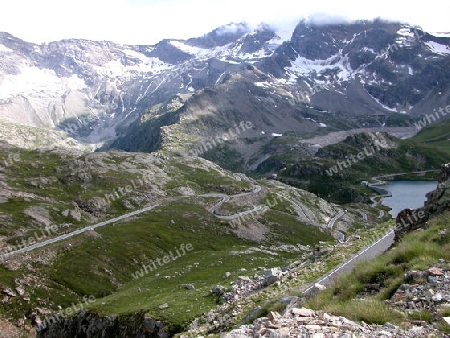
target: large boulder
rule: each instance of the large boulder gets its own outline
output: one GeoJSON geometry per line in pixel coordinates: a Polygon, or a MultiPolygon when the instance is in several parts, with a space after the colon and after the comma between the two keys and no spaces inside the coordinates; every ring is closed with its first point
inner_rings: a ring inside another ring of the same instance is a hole
{"type": "Polygon", "coordinates": [[[276,267],[269,270],[265,273],[264,278],[263,284],[266,286],[273,284],[278,281],[281,277],[282,275],[282,271],[280,268],[276,267]]]}

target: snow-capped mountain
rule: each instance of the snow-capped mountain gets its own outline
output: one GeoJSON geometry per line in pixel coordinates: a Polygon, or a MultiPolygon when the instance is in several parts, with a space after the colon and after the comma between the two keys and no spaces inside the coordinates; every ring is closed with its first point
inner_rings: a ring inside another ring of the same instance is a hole
{"type": "Polygon", "coordinates": [[[82,40],[66,40],[40,45],[25,42],[6,33],[0,33],[0,118],[9,122],[31,126],[62,129],[75,136],[84,137],[85,141],[96,143],[115,137],[115,127],[133,122],[146,109],[179,93],[189,93],[220,82],[227,73],[238,72],[244,62],[254,62],[271,54],[280,44],[279,38],[267,26],[251,33],[245,24],[221,27],[203,37],[185,41],[177,40],[164,40],[154,46],[128,46],[107,42],[97,42],[82,40]]]}
{"type": "MultiPolygon", "coordinates": [[[[96,144],[115,139],[118,133],[125,134],[130,125],[154,105],[168,103],[176,94],[191,95],[208,87],[220,85],[230,79],[230,74],[238,74],[262,90],[261,96],[284,95],[292,106],[307,104],[328,112],[340,111],[349,114],[386,114],[396,112],[419,115],[449,104],[450,62],[450,38],[430,35],[417,28],[397,23],[363,21],[350,24],[316,25],[302,21],[296,28],[289,41],[283,41],[272,28],[262,24],[256,31],[243,24],[232,24],[218,28],[202,37],[185,40],[164,40],[153,46],[134,46],[82,40],[66,40],[39,45],[23,41],[6,33],[0,33],[0,120],[22,125],[61,130],[85,142],[96,144]]],[[[238,95],[252,95],[249,90],[238,95]]],[[[258,114],[257,110],[248,114],[258,114]]]]}
{"type": "Polygon", "coordinates": [[[312,25],[302,22],[296,28],[290,41],[283,44],[274,55],[264,60],[262,68],[293,85],[295,89],[304,88],[300,93],[302,98],[329,110],[371,114],[398,112],[416,115],[421,115],[438,107],[446,106],[449,101],[450,63],[450,38],[436,37],[424,32],[419,28],[402,24],[379,21],[369,22],[363,21],[352,24],[312,25]]]}

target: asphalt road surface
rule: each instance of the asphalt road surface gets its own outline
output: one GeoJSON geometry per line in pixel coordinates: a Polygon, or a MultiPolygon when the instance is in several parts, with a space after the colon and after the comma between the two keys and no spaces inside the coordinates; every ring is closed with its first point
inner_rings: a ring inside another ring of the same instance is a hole
{"type": "Polygon", "coordinates": [[[8,258],[16,254],[27,252],[47,245],[61,241],[74,236],[90,230],[94,230],[96,228],[110,224],[125,219],[129,218],[136,215],[144,213],[153,209],[160,205],[158,204],[151,206],[125,214],[121,216],[105,221],[80,229],[74,231],[69,233],[58,236],[54,238],[43,241],[32,245],[0,256],[0,259],[8,258]]]}
{"type": "Polygon", "coordinates": [[[370,245],[334,269],[329,272],[325,275],[316,281],[309,287],[305,290],[303,292],[304,295],[309,295],[313,293],[315,288],[314,284],[320,284],[325,286],[329,286],[337,277],[344,273],[350,272],[356,264],[361,261],[366,260],[372,259],[378,256],[384,252],[389,249],[394,242],[394,230],[392,229],[386,234],[381,238],[370,245]]]}

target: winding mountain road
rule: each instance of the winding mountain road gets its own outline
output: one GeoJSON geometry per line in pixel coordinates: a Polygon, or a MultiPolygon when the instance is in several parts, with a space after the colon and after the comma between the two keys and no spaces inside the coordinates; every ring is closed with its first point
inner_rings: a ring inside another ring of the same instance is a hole
{"type": "MultiPolygon", "coordinates": [[[[58,236],[8,253],[0,254],[0,260],[11,257],[17,254],[31,251],[69,238],[82,233],[132,217],[152,210],[161,204],[156,204],[120,216],[109,220],[100,222],[96,224],[64,234],[58,236]]],[[[243,180],[254,185],[252,191],[238,194],[230,196],[225,194],[213,193],[199,195],[199,197],[204,197],[221,198],[221,201],[216,204],[208,210],[217,217],[221,219],[231,220],[261,210],[266,206],[262,205],[255,206],[253,209],[231,215],[223,216],[214,214],[222,204],[228,201],[232,198],[236,198],[259,193],[261,190],[261,186],[253,184],[251,181],[245,174],[239,173],[233,175],[238,180],[243,180]]],[[[331,229],[334,227],[335,222],[345,214],[344,210],[340,210],[339,213],[330,220],[327,226],[331,229]]],[[[302,214],[306,218],[299,205],[289,200],[294,206],[300,216],[302,214]]],[[[338,234],[340,241],[344,235],[340,233],[341,235],[338,234]]]]}
{"type": "Polygon", "coordinates": [[[391,177],[409,174],[423,174],[431,172],[440,172],[440,170],[436,169],[431,169],[433,170],[429,170],[410,172],[406,172],[398,173],[388,174],[372,177],[372,180],[376,181],[373,185],[384,185],[384,182],[378,179],[382,178],[391,177]]]}
{"type": "Polygon", "coordinates": [[[344,216],[345,212],[346,211],[340,210],[339,209],[339,213],[331,219],[328,223],[328,225],[327,225],[330,230],[332,230],[336,221],[340,219],[340,218],[344,216]]]}
{"type": "MultiPolygon", "coordinates": [[[[411,172],[396,173],[392,174],[388,174],[377,176],[372,177],[372,181],[375,181],[375,183],[371,184],[366,183],[368,188],[376,191],[380,195],[369,197],[372,203],[372,207],[375,207],[380,204],[385,197],[390,197],[393,195],[389,191],[383,188],[377,188],[381,185],[385,185],[385,182],[380,180],[380,178],[392,177],[397,176],[408,174],[423,174],[431,172],[440,172],[440,170],[430,170],[411,172]],[[379,203],[375,198],[381,198],[379,203]]],[[[381,210],[378,218],[382,218],[384,215],[384,211],[381,210]]]]}
{"type": "Polygon", "coordinates": [[[299,218],[307,222],[311,223],[311,221],[306,215],[301,207],[295,202],[288,197],[283,194],[279,193],[281,194],[276,194],[279,196],[285,199],[291,203],[293,207],[299,218]]]}
{"type": "MultiPolygon", "coordinates": [[[[243,180],[253,185],[253,189],[251,192],[247,192],[229,196],[229,195],[225,194],[215,193],[211,193],[199,195],[199,197],[214,198],[220,198],[222,200],[208,210],[208,211],[215,214],[217,210],[221,207],[223,203],[228,202],[232,198],[237,198],[255,194],[259,193],[262,189],[260,185],[254,185],[251,181],[245,174],[239,173],[234,174],[235,179],[239,181],[243,180]]],[[[215,215],[216,217],[224,219],[234,219],[253,212],[262,208],[262,206],[255,206],[252,210],[246,211],[232,215],[225,216],[215,215]]]]}
{"type": "MultiPolygon", "coordinates": [[[[342,217],[344,216],[346,211],[340,210],[339,209],[339,213],[335,216],[328,222],[327,227],[331,230],[332,230],[334,226],[336,221],[337,221],[342,217]]],[[[345,242],[345,234],[338,230],[334,232],[337,236],[337,238],[338,242],[342,243],[345,242]]]]}
{"type": "MultiPolygon", "coordinates": [[[[73,231],[69,233],[60,235],[43,241],[8,253],[0,254],[0,261],[18,254],[27,252],[61,241],[88,231],[126,219],[152,210],[161,204],[155,204],[111,219],[73,231]]],[[[231,196],[224,194],[218,194],[214,193],[201,195],[198,197],[215,197],[223,199],[211,208],[208,211],[214,214],[217,209],[224,203],[235,197],[240,197],[257,193],[261,191],[261,186],[255,184],[252,191],[231,196]]],[[[257,206],[251,210],[242,212],[234,215],[224,216],[220,216],[216,215],[216,217],[224,219],[234,219],[255,211],[261,210],[263,206],[257,206]]],[[[238,180],[244,180],[251,183],[250,179],[244,174],[235,174],[235,178],[238,180]]]]}
{"type": "MultiPolygon", "coordinates": [[[[390,229],[384,236],[368,246],[352,257],[314,282],[314,283],[302,292],[306,296],[313,294],[316,289],[314,284],[319,284],[328,286],[340,275],[347,272],[350,272],[355,265],[359,262],[377,257],[378,256],[390,248],[394,242],[394,229],[390,229]]],[[[381,185],[379,178],[396,176],[410,173],[395,173],[397,174],[391,174],[371,178],[377,182],[375,184],[381,185]]],[[[411,172],[418,174],[430,172],[437,172],[440,170],[425,170],[427,171],[411,172]]],[[[381,196],[371,197],[371,199],[375,207],[378,203],[374,199],[381,196]]],[[[381,209],[378,218],[382,218],[385,213],[381,209]]]]}
{"type": "MultiPolygon", "coordinates": [[[[318,289],[314,288],[316,284],[329,285],[340,275],[351,270],[357,262],[375,257],[379,255],[390,247],[394,240],[394,230],[392,229],[385,235],[346,261],[317,280],[310,286],[301,293],[307,296],[312,294],[318,289]]],[[[28,252],[69,238],[79,234],[135,216],[152,210],[161,204],[156,204],[111,219],[65,234],[43,241],[15,251],[0,255],[0,260],[11,257],[17,254],[28,252]]],[[[217,194],[213,193],[200,195],[200,197],[206,197],[221,198],[221,201],[208,210],[214,214],[217,209],[224,203],[233,198],[255,194],[261,191],[261,186],[254,184],[254,189],[250,192],[229,196],[225,194],[217,194]]],[[[227,216],[214,215],[219,218],[230,220],[262,209],[267,206],[263,205],[259,205],[250,210],[227,216]]],[[[338,214],[328,222],[327,227],[332,230],[336,222],[345,215],[345,211],[340,209],[338,214]]],[[[243,179],[251,183],[249,179],[243,174],[235,174],[236,179],[243,179]]],[[[337,231],[339,241],[344,241],[345,237],[343,233],[337,231]]],[[[293,203],[295,208],[303,212],[298,204],[293,203]]]]}

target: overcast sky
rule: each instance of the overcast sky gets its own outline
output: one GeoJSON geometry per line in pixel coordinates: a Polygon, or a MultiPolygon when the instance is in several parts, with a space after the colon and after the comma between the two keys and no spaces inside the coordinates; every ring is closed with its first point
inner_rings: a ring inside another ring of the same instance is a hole
{"type": "Polygon", "coordinates": [[[368,1],[346,0],[313,0],[309,1],[297,0],[132,0],[1,0],[0,9],[0,31],[5,31],[25,40],[38,43],[58,40],[66,38],[82,38],[94,40],[111,40],[119,43],[136,44],[153,44],[164,38],[176,38],[181,39],[200,36],[221,25],[233,22],[246,22],[252,27],[264,22],[283,30],[285,36],[290,33],[297,22],[303,18],[322,18],[322,20],[367,19],[378,17],[406,22],[420,26],[429,32],[450,32],[450,0],[429,1],[377,0],[368,1]]]}

